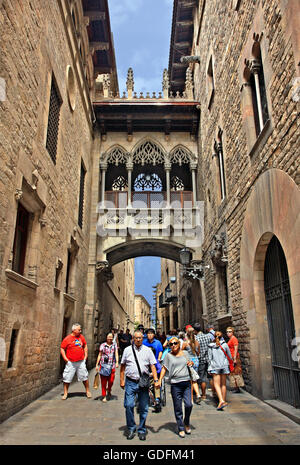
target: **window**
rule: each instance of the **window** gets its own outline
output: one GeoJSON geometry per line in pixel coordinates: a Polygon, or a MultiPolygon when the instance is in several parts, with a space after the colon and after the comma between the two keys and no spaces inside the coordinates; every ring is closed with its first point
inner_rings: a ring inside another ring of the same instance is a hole
{"type": "Polygon", "coordinates": [[[52,160],[55,165],[56,163],[57,147],[58,137],[59,123],[60,113],[60,109],[62,102],[61,98],[58,91],[57,85],[55,81],[54,75],[52,75],[52,79],[50,96],[49,111],[48,121],[47,136],[46,147],[52,160]]]}
{"type": "Polygon", "coordinates": [[[16,345],[18,333],[19,330],[17,329],[13,329],[12,331],[10,345],[9,351],[8,362],[7,368],[11,368],[13,367],[15,352],[16,345]]]}
{"type": "Polygon", "coordinates": [[[263,66],[261,58],[261,54],[259,49],[258,57],[254,59],[250,62],[250,69],[251,73],[250,82],[252,92],[253,108],[255,124],[256,132],[257,137],[262,130],[265,124],[269,118],[268,111],[266,91],[263,66]]]}
{"type": "Polygon", "coordinates": [[[81,162],[80,181],[79,203],[78,221],[78,225],[82,228],[83,224],[84,202],[84,195],[85,179],[86,171],[82,161],[81,162]]]}
{"type": "Polygon", "coordinates": [[[223,151],[222,134],[223,132],[221,128],[219,128],[217,139],[217,141],[215,141],[214,146],[215,156],[217,157],[218,165],[219,181],[220,191],[221,201],[225,200],[226,194],[225,172],[224,158],[223,151]]]}
{"type": "Polygon", "coordinates": [[[60,288],[62,272],[63,264],[61,260],[59,259],[57,259],[56,267],[55,272],[55,288],[59,289],[60,288]]]}
{"type": "Polygon", "coordinates": [[[208,99],[208,107],[209,109],[211,105],[213,100],[215,90],[214,81],[213,62],[213,60],[211,56],[209,63],[207,71],[207,79],[208,99]]]}
{"type": "Polygon", "coordinates": [[[70,250],[68,250],[67,266],[66,275],[66,282],[65,293],[67,294],[69,293],[70,283],[70,274],[72,258],[72,255],[70,250]]]}
{"type": "Polygon", "coordinates": [[[14,243],[13,250],[13,257],[12,270],[19,274],[23,275],[24,273],[25,260],[27,244],[28,235],[29,217],[29,213],[19,202],[18,206],[15,233],[14,243]]]}

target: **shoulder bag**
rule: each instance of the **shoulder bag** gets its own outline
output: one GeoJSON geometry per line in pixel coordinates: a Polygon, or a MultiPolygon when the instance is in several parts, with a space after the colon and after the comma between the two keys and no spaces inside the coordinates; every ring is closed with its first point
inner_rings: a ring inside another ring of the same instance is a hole
{"type": "Polygon", "coordinates": [[[140,377],[139,382],[139,388],[143,390],[148,390],[150,386],[150,378],[148,374],[144,373],[142,374],[135,351],[134,347],[132,344],[132,348],[135,359],[139,373],[140,377]]]}
{"type": "MultiPolygon", "coordinates": [[[[112,369],[112,364],[106,363],[102,363],[101,366],[99,373],[101,375],[107,377],[111,375],[112,369]]],[[[108,356],[105,356],[104,359],[106,359],[106,357],[108,362],[108,357],[108,356]]]]}
{"type": "Polygon", "coordinates": [[[232,359],[228,357],[227,353],[224,350],[221,345],[220,343],[220,347],[228,360],[229,364],[230,373],[231,372],[235,371],[234,370],[234,364],[232,359]]]}
{"type": "MultiPolygon", "coordinates": [[[[188,369],[191,381],[194,382],[196,382],[199,378],[199,376],[196,370],[192,367],[188,365],[188,369]]],[[[184,357],[186,358],[187,362],[193,360],[190,360],[188,356],[187,357],[185,353],[184,352],[183,350],[184,357]]]]}

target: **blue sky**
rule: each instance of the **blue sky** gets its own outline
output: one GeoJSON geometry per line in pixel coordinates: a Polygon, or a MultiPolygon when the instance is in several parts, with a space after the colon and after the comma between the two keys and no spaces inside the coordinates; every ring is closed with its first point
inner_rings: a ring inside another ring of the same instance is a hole
{"type": "MultiPolygon", "coordinates": [[[[110,18],[114,41],[118,74],[120,95],[126,90],[127,71],[129,67],[133,68],[136,93],[156,92],[162,91],[162,85],[163,69],[168,68],[173,6],[173,0],[109,0],[110,18]]],[[[135,292],[144,296],[152,307],[153,304],[153,286],[160,282],[160,257],[140,257],[135,260],[135,292]]]]}
{"type": "Polygon", "coordinates": [[[168,68],[170,42],[173,5],[173,0],[109,0],[110,17],[115,47],[118,74],[120,95],[126,90],[126,81],[128,68],[132,67],[134,72],[135,90],[137,92],[156,92],[162,91],[162,80],[164,68],[168,68]]]}

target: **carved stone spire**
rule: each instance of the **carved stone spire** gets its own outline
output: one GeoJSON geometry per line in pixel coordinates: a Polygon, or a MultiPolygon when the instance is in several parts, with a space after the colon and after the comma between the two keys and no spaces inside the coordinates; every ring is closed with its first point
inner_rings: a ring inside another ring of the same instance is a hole
{"type": "Polygon", "coordinates": [[[126,85],[128,94],[128,98],[131,99],[133,95],[134,87],[134,80],[133,69],[131,68],[128,69],[126,85]]]}
{"type": "Polygon", "coordinates": [[[163,94],[164,99],[168,99],[169,95],[169,79],[168,70],[166,69],[164,69],[163,74],[163,80],[162,84],[163,94]]]}
{"type": "Polygon", "coordinates": [[[111,83],[110,78],[110,74],[104,74],[103,77],[103,88],[104,98],[108,98],[110,94],[110,87],[111,83]]]}
{"type": "Polygon", "coordinates": [[[192,71],[188,66],[186,72],[185,91],[188,99],[191,100],[193,100],[194,96],[193,95],[193,88],[194,88],[192,71]]]}

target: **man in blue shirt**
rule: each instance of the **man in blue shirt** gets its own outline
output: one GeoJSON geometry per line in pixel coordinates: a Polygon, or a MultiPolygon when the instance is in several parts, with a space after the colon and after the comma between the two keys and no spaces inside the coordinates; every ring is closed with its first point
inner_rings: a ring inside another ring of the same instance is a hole
{"type": "MultiPolygon", "coordinates": [[[[156,365],[155,365],[158,377],[161,371],[161,366],[160,361],[162,356],[163,350],[163,348],[161,342],[156,339],[155,338],[155,330],[152,328],[150,328],[146,330],[145,335],[146,333],[146,339],[144,336],[143,345],[144,345],[151,348],[155,356],[157,362],[156,365]]],[[[155,409],[156,413],[161,411],[160,392],[160,388],[158,388],[154,386],[155,400],[155,409]]]]}

